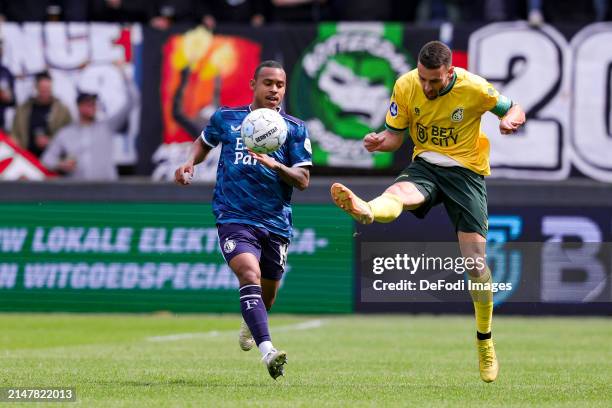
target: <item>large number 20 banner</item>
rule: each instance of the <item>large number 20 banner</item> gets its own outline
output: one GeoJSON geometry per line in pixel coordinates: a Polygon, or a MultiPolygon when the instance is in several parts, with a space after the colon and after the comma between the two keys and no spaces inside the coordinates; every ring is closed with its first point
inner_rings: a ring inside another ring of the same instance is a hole
{"type": "Polygon", "coordinates": [[[612,114],[611,110],[612,78],[612,23],[592,24],[582,29],[568,41],[559,31],[549,25],[536,30],[518,22],[492,24],[472,33],[469,40],[469,69],[486,78],[503,93],[521,104],[527,113],[528,121],[523,131],[516,135],[505,137],[498,136],[498,121],[491,114],[483,117],[483,128],[491,137],[491,163],[493,176],[555,180],[568,178],[573,165],[584,174],[595,179],[612,182],[612,114]]]}

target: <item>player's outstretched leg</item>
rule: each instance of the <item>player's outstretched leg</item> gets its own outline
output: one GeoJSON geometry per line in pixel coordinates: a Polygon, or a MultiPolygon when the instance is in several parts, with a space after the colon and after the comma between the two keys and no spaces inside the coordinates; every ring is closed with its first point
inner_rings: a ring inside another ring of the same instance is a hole
{"type": "Polygon", "coordinates": [[[337,206],[346,212],[358,222],[364,224],[371,224],[374,220],[374,216],[368,203],[361,199],[347,187],[339,183],[334,183],[331,187],[331,193],[332,199],[337,206]]]}
{"type": "Polygon", "coordinates": [[[393,221],[403,212],[404,204],[401,197],[388,191],[373,200],[366,202],[360,198],[347,187],[339,183],[334,183],[331,187],[331,195],[335,204],[349,214],[357,221],[363,224],[370,224],[375,221],[377,222],[386,223],[393,221]]]}

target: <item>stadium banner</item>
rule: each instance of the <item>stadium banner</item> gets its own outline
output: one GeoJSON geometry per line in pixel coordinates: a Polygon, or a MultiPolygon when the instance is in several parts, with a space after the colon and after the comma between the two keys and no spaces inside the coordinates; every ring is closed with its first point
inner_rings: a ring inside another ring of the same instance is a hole
{"type": "MultiPolygon", "coordinates": [[[[439,39],[451,45],[454,65],[467,68],[491,81],[501,92],[522,105],[527,112],[528,124],[514,136],[501,136],[494,114],[484,115],[483,126],[491,141],[492,177],[555,180],[580,175],[612,183],[612,166],[608,158],[612,152],[612,132],[609,125],[612,87],[607,68],[612,60],[607,44],[612,37],[612,23],[599,23],[586,26],[544,26],[537,30],[520,21],[476,27],[472,25],[446,25],[438,29],[391,23],[329,23],[253,28],[244,26],[220,25],[213,35],[202,28],[177,26],[165,33],[143,26],[144,105],[141,124],[143,137],[139,140],[140,170],[158,180],[171,179],[173,170],[185,157],[189,144],[201,131],[216,108],[222,105],[247,104],[251,98],[248,82],[256,65],[264,59],[276,59],[284,64],[289,79],[284,109],[307,122],[314,149],[313,160],[318,174],[361,174],[366,168],[372,174],[395,174],[409,164],[412,143],[408,140],[397,152],[369,154],[362,148],[360,139],[369,131],[382,130],[394,79],[414,67],[420,47],[427,41],[439,39]]],[[[214,180],[218,153],[214,151],[199,171],[195,179],[214,180]]]]}
{"type": "MultiPolygon", "coordinates": [[[[608,207],[594,207],[585,212],[584,208],[566,207],[490,207],[489,230],[486,256],[481,262],[488,264],[493,274],[495,306],[502,312],[536,314],[555,313],[608,313],[612,304],[612,209],[608,207]]],[[[469,260],[461,257],[453,229],[443,208],[439,206],[433,209],[425,220],[418,220],[408,213],[393,223],[358,226],[356,237],[356,310],[362,312],[401,311],[420,312],[470,312],[472,307],[467,289],[470,284],[465,275],[469,260]]]]}
{"type": "MultiPolygon", "coordinates": [[[[23,23],[3,22],[0,26],[0,35],[3,41],[2,63],[15,77],[14,92],[17,106],[34,94],[35,75],[46,70],[52,78],[54,96],[61,100],[70,110],[73,120],[77,119],[76,97],[79,91],[98,94],[98,108],[97,117],[101,118],[112,115],[124,107],[127,100],[127,92],[125,80],[119,70],[125,70],[129,80],[140,84],[142,64],[140,58],[143,46],[141,25],[135,24],[130,25],[99,23],[62,23],[58,22],[44,23],[23,23]]],[[[114,135],[114,159],[116,164],[122,166],[134,166],[137,162],[136,140],[140,130],[140,103],[132,105],[124,129],[114,135]]],[[[10,128],[14,111],[8,108],[6,122],[10,128]]]]}
{"type": "MultiPolygon", "coordinates": [[[[233,106],[250,103],[252,99],[249,81],[258,63],[267,59],[276,59],[284,64],[288,77],[288,86],[283,108],[289,113],[306,121],[313,144],[313,161],[319,170],[345,168],[369,168],[381,171],[397,171],[411,160],[405,154],[381,153],[370,155],[362,146],[360,139],[369,129],[382,129],[394,81],[402,73],[415,67],[415,58],[419,45],[436,35],[437,30],[412,28],[399,24],[323,24],[318,25],[274,26],[255,29],[238,26],[220,26],[214,35],[200,27],[178,27],[166,34],[144,27],[146,65],[142,129],[144,134],[153,134],[163,128],[161,140],[141,139],[141,160],[150,161],[141,163],[144,171],[151,171],[154,180],[172,180],[174,169],[182,163],[191,143],[200,133],[215,110],[221,106],[233,106]]],[[[218,149],[214,149],[196,171],[195,180],[210,181],[215,179],[219,154],[218,149]]]]}
{"type": "Polygon", "coordinates": [[[336,167],[376,168],[383,169],[393,167],[393,153],[383,152],[370,153],[363,147],[362,138],[367,132],[384,130],[387,107],[396,78],[416,67],[415,58],[405,48],[402,24],[395,23],[323,23],[318,26],[317,37],[308,45],[291,71],[290,84],[290,106],[292,114],[306,121],[313,146],[313,164],[336,167]]]}
{"type": "MultiPolygon", "coordinates": [[[[0,203],[0,311],[109,312],[239,312],[238,282],[222,257],[210,204],[86,203],[0,203]]],[[[352,242],[346,239],[353,231],[352,222],[339,214],[339,210],[329,205],[294,205],[295,232],[289,250],[286,272],[274,308],[275,312],[298,313],[347,313],[353,310],[352,264],[354,259],[352,242]]]]}
{"type": "Polygon", "coordinates": [[[591,24],[578,31],[566,28],[558,28],[546,25],[536,31],[524,22],[491,24],[470,34],[469,41],[469,68],[494,84],[500,92],[520,103],[525,110],[528,118],[526,125],[515,137],[499,137],[498,122],[492,115],[486,115],[481,126],[491,137],[491,161],[493,177],[503,177],[554,180],[565,179],[577,170],[587,176],[601,181],[612,182],[612,138],[610,101],[612,97],[612,84],[609,67],[612,62],[612,51],[608,45],[612,39],[612,23],[591,24]]]}

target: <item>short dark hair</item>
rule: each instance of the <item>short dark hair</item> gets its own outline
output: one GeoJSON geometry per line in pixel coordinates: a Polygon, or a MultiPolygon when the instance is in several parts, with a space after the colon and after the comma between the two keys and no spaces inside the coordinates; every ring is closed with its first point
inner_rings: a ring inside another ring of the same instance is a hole
{"type": "Polygon", "coordinates": [[[43,71],[38,73],[35,75],[35,82],[38,83],[42,80],[50,80],[52,79],[50,75],[47,71],[43,71]]]}
{"type": "Polygon", "coordinates": [[[276,68],[284,70],[284,69],[281,63],[277,61],[273,60],[268,60],[261,62],[256,68],[254,74],[254,79],[258,79],[257,78],[260,72],[263,68],[276,68]]]}
{"type": "Polygon", "coordinates": [[[444,66],[449,67],[452,62],[452,54],[450,48],[440,41],[432,41],[425,44],[420,50],[418,60],[426,69],[436,69],[444,65],[444,66]]]}
{"type": "Polygon", "coordinates": [[[77,99],[76,100],[77,104],[79,104],[83,102],[87,102],[91,101],[95,102],[97,99],[97,95],[93,93],[91,93],[79,91],[77,95],[77,99]]]}

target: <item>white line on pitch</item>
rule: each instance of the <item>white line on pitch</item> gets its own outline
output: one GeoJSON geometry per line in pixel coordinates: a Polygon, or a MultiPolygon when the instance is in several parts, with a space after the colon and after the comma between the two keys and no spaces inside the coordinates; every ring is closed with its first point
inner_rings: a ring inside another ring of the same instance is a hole
{"type": "MultiPolygon", "coordinates": [[[[164,342],[175,341],[199,338],[207,338],[216,337],[220,335],[238,333],[238,328],[234,330],[219,331],[215,330],[207,332],[191,333],[183,333],[161,336],[155,336],[147,337],[146,340],[152,342],[164,342]]],[[[324,323],[324,321],[320,319],[316,319],[303,322],[271,329],[271,333],[278,332],[301,330],[309,330],[321,327],[324,323]]]]}
{"type": "Polygon", "coordinates": [[[314,329],[321,327],[324,323],[324,321],[320,319],[311,320],[291,325],[283,326],[270,330],[274,332],[283,331],[306,330],[314,329]]]}
{"type": "Polygon", "coordinates": [[[171,335],[161,336],[154,336],[146,338],[147,341],[158,342],[173,341],[189,339],[198,338],[204,338],[215,337],[222,333],[221,332],[214,330],[209,332],[193,333],[184,333],[171,335]]]}

